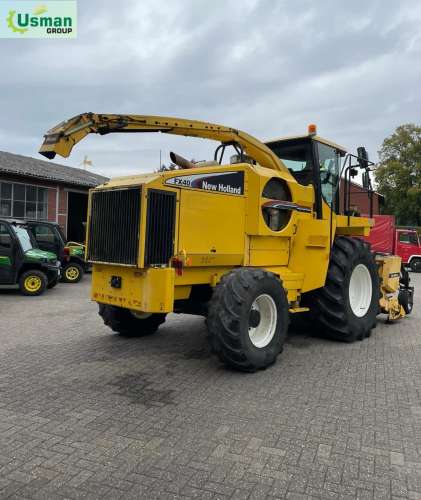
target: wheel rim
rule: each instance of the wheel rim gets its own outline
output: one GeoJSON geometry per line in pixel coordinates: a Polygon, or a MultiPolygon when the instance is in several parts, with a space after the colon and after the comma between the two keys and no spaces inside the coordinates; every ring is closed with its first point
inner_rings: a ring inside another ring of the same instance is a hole
{"type": "Polygon", "coordinates": [[[32,293],[39,291],[41,289],[42,283],[41,279],[37,276],[28,276],[25,280],[24,282],[24,286],[26,290],[32,293]]]}
{"type": "Polygon", "coordinates": [[[152,313],[141,312],[139,311],[134,310],[130,310],[131,314],[137,319],[141,320],[149,318],[152,314],[152,313]]]}
{"type": "Polygon", "coordinates": [[[262,348],[268,345],[274,337],[277,323],[277,310],[276,305],[272,297],[266,294],[262,294],[257,297],[252,304],[250,312],[248,334],[253,345],[258,348],[262,348]]]}
{"type": "Polygon", "coordinates": [[[367,267],[363,264],[358,264],[354,269],[351,275],[349,286],[349,300],[351,309],[355,316],[362,317],[366,314],[371,304],[372,294],[372,281],[370,273],[367,267]]]}
{"type": "Polygon", "coordinates": [[[76,280],[79,276],[79,269],[73,266],[70,266],[66,269],[65,274],[67,279],[72,281],[76,280]]]}

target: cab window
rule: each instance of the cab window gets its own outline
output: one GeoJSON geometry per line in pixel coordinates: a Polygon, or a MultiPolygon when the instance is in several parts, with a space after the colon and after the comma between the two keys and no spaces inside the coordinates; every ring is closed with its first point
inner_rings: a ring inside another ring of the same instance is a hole
{"type": "Polygon", "coordinates": [[[415,245],[419,246],[418,235],[414,232],[400,232],[399,235],[399,242],[402,243],[415,245]]]}
{"type": "Polygon", "coordinates": [[[301,184],[307,185],[313,182],[313,163],[312,146],[310,140],[296,140],[292,139],[269,143],[266,144],[278,157],[284,164],[297,181],[301,184]]]}
{"type": "Polygon", "coordinates": [[[40,243],[55,243],[56,241],[56,236],[54,231],[50,227],[42,225],[34,225],[32,229],[35,236],[35,239],[40,243]]]}
{"type": "Polygon", "coordinates": [[[340,174],[340,153],[333,147],[317,142],[317,147],[319,166],[321,190],[323,199],[332,209],[332,204],[335,196],[340,174]]]}

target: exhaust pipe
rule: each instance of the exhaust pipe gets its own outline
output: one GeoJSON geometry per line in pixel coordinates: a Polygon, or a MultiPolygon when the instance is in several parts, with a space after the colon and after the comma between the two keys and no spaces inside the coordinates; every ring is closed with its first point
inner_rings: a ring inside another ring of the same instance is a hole
{"type": "Polygon", "coordinates": [[[170,158],[172,162],[173,163],[184,169],[191,169],[196,167],[196,165],[192,162],[177,154],[173,152],[170,152],[170,158]]]}

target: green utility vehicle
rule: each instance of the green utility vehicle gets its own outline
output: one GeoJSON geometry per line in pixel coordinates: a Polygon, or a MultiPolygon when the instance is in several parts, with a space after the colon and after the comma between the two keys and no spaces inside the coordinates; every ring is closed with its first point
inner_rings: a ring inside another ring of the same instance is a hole
{"type": "Polygon", "coordinates": [[[14,223],[0,219],[0,285],[8,287],[13,287],[18,286],[22,294],[32,296],[43,294],[46,288],[53,288],[58,282],[60,275],[60,263],[54,253],[42,250],[36,246],[36,242],[33,237],[27,229],[14,223]]]}
{"type": "Polygon", "coordinates": [[[53,222],[39,221],[26,221],[24,225],[31,232],[35,239],[39,248],[43,250],[55,253],[58,257],[61,263],[62,271],[62,281],[70,283],[77,283],[82,279],[83,275],[90,268],[85,261],[85,246],[80,243],[72,242],[67,240],[59,224],[53,222]]]}

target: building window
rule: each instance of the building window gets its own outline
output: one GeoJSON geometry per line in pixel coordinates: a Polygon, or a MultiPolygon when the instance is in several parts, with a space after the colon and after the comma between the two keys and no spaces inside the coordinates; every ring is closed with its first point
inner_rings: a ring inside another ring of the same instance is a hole
{"type": "Polygon", "coordinates": [[[0,217],[23,218],[37,220],[47,220],[48,216],[48,189],[36,186],[4,182],[0,182],[0,217]]]}

